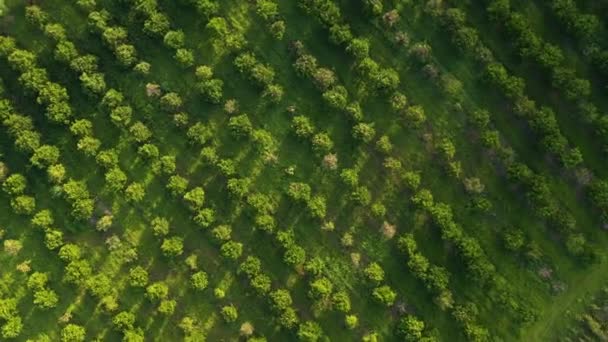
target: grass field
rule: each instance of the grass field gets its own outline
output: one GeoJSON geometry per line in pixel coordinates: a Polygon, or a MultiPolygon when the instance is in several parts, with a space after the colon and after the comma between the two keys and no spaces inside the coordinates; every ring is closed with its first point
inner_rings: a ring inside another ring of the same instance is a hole
{"type": "Polygon", "coordinates": [[[0,340],[33,341],[547,341],[603,340],[608,334],[604,305],[608,266],[604,249],[608,224],[608,22],[602,6],[572,0],[534,1],[300,0],[296,1],[178,0],[52,0],[27,2],[6,0],[0,19],[0,182],[0,241],[0,340]]]}

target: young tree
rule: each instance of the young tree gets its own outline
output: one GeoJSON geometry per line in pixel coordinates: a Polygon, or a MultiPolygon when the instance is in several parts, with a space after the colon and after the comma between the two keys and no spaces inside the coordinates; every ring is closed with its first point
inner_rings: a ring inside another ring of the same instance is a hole
{"type": "Polygon", "coordinates": [[[322,154],[326,154],[330,152],[333,148],[334,144],[333,142],[327,133],[321,132],[322,133],[318,133],[313,136],[312,141],[313,149],[317,152],[322,154]]]}
{"type": "Polygon", "coordinates": [[[68,283],[72,283],[78,285],[83,283],[87,279],[91,276],[92,270],[91,266],[87,260],[81,259],[82,260],[71,261],[65,268],[65,274],[64,278],[68,283]]]}
{"type": "Polygon", "coordinates": [[[126,330],[133,329],[135,322],[136,317],[133,313],[125,311],[122,311],[114,316],[112,319],[112,322],[115,328],[120,331],[124,331],[126,330]]]}
{"type": "Polygon", "coordinates": [[[23,194],[26,188],[27,184],[27,180],[23,175],[15,173],[9,176],[3,183],[2,187],[3,191],[12,196],[21,195],[23,194]]]}
{"type": "Polygon", "coordinates": [[[111,110],[110,117],[113,123],[120,127],[126,127],[131,122],[132,114],[132,108],[129,106],[118,106],[111,110]]]}
{"type": "Polygon", "coordinates": [[[149,300],[154,301],[159,301],[167,298],[169,289],[168,288],[168,287],[165,283],[161,282],[156,282],[146,288],[146,296],[149,300]]]}
{"type": "Polygon", "coordinates": [[[164,315],[169,316],[173,314],[178,303],[174,300],[168,300],[164,299],[166,300],[162,300],[158,308],[159,313],[160,313],[164,315]]]}
{"type": "Polygon", "coordinates": [[[23,215],[31,215],[34,211],[36,207],[36,202],[34,198],[29,196],[22,196],[24,195],[13,198],[10,203],[12,208],[16,214],[23,215]]]}
{"type": "Polygon", "coordinates": [[[35,227],[45,230],[49,229],[54,223],[54,218],[51,211],[47,209],[45,209],[36,213],[32,219],[31,222],[35,227]]]}
{"type": "Polygon", "coordinates": [[[422,339],[425,326],[424,322],[415,317],[411,315],[407,315],[400,320],[398,325],[397,330],[398,335],[402,337],[406,341],[419,341],[422,339]]]}
{"type": "Polygon", "coordinates": [[[156,217],[151,221],[151,225],[154,235],[157,237],[161,237],[166,236],[169,232],[169,226],[170,228],[169,222],[166,218],[160,217],[156,217]]]}
{"type": "Polygon", "coordinates": [[[182,105],[183,101],[179,94],[178,94],[174,92],[166,93],[163,97],[162,96],[160,101],[162,108],[169,112],[174,112],[178,110],[182,105]]]}
{"type": "Polygon", "coordinates": [[[125,196],[128,201],[136,202],[137,203],[142,201],[145,196],[145,189],[144,185],[140,183],[134,182],[129,185],[125,190],[125,196]]]}
{"type": "Polygon", "coordinates": [[[196,187],[191,190],[184,195],[184,199],[188,205],[192,210],[196,210],[202,208],[204,204],[205,200],[205,192],[203,188],[201,187],[196,187]]]}
{"type": "Polygon", "coordinates": [[[48,167],[57,163],[59,159],[60,155],[59,149],[57,147],[48,145],[42,145],[35,150],[34,153],[30,159],[30,162],[35,166],[42,169],[48,167]]]}
{"type": "Polygon", "coordinates": [[[13,316],[11,317],[7,317],[4,325],[2,326],[1,331],[2,337],[5,339],[13,339],[18,337],[21,333],[23,329],[23,325],[21,317],[17,316],[13,316]]]}
{"type": "Polygon", "coordinates": [[[120,191],[125,188],[127,180],[127,176],[119,167],[115,167],[110,170],[106,172],[105,176],[106,186],[111,190],[115,192],[120,191]]]}
{"type": "Polygon", "coordinates": [[[59,299],[57,295],[53,290],[46,289],[37,290],[34,294],[34,299],[33,304],[42,309],[48,309],[56,307],[58,303],[59,299]]]}
{"type": "Polygon", "coordinates": [[[53,184],[58,185],[62,183],[65,179],[65,175],[66,171],[64,166],[60,164],[56,164],[51,166],[47,169],[47,175],[49,179],[53,184]]]}
{"type": "Polygon", "coordinates": [[[358,325],[358,317],[355,315],[346,315],[345,320],[345,324],[348,329],[351,330],[355,329],[358,325]]]}
{"type": "Polygon", "coordinates": [[[131,135],[138,143],[142,143],[147,141],[152,137],[152,133],[146,125],[139,121],[138,121],[132,125],[129,129],[129,131],[131,135]]]}
{"type": "Polygon", "coordinates": [[[205,208],[200,210],[196,213],[196,214],[194,218],[195,223],[202,227],[203,228],[207,228],[212,225],[215,221],[215,212],[213,209],[209,208],[205,208]]]}
{"type": "Polygon", "coordinates": [[[330,280],[324,277],[314,279],[310,284],[309,296],[314,299],[321,299],[328,298],[331,294],[333,289],[333,285],[330,280]]]}
{"type": "Polygon", "coordinates": [[[231,117],[228,124],[229,127],[235,137],[248,137],[252,135],[253,129],[252,124],[247,114],[242,114],[242,115],[231,117]]]}
{"type": "Polygon", "coordinates": [[[162,251],[165,256],[171,258],[179,256],[183,253],[183,239],[179,237],[173,237],[169,238],[165,238],[161,246],[162,251]]]}
{"type": "Polygon", "coordinates": [[[183,67],[188,68],[194,65],[194,54],[192,50],[188,49],[180,48],[182,49],[177,49],[177,50],[174,57],[177,62],[183,67]]]}
{"type": "Polygon", "coordinates": [[[100,140],[90,136],[85,136],[78,141],[77,146],[78,150],[83,152],[86,156],[92,157],[96,156],[97,152],[99,149],[101,145],[101,141],[100,140]]]}
{"type": "Polygon", "coordinates": [[[374,262],[370,264],[364,270],[364,274],[368,281],[377,284],[381,283],[384,279],[384,272],[380,265],[378,263],[374,262]]]}
{"type": "Polygon", "coordinates": [[[132,267],[129,271],[129,284],[133,287],[141,287],[141,288],[145,287],[148,283],[149,278],[148,273],[144,268],[140,266],[132,267]]]}
{"type": "Polygon", "coordinates": [[[279,289],[270,293],[270,298],[272,305],[273,309],[278,312],[282,312],[288,308],[293,304],[293,301],[290,294],[288,290],[284,289],[279,289]]]}
{"type": "Polygon", "coordinates": [[[121,64],[125,67],[131,67],[137,60],[137,52],[134,46],[129,44],[121,44],[115,48],[114,52],[115,56],[121,64]]]}
{"type": "Polygon", "coordinates": [[[389,286],[385,285],[384,285],[374,289],[372,295],[374,299],[380,303],[385,305],[388,306],[392,306],[396,298],[396,294],[389,286]]]}
{"type": "Polygon", "coordinates": [[[239,258],[242,254],[243,249],[243,245],[244,244],[233,241],[228,241],[221,246],[221,254],[226,258],[235,260],[239,258]]]}
{"type": "Polygon", "coordinates": [[[95,227],[98,231],[103,232],[107,231],[112,226],[114,218],[115,217],[110,214],[106,214],[99,219],[95,225],[95,227]]]}
{"type": "Polygon", "coordinates": [[[200,291],[204,290],[208,285],[208,278],[206,273],[202,271],[201,271],[194,273],[191,277],[191,284],[194,289],[200,291]]]}
{"type": "Polygon", "coordinates": [[[85,341],[86,335],[86,331],[84,327],[74,324],[70,323],[64,327],[61,331],[61,342],[80,342],[85,341]]]}
{"type": "Polygon", "coordinates": [[[335,292],[332,296],[332,304],[334,308],[342,312],[349,312],[351,308],[351,304],[350,299],[346,291],[339,291],[335,292]]]}
{"type": "Polygon", "coordinates": [[[221,242],[230,240],[232,231],[231,227],[228,225],[219,225],[212,230],[212,234],[215,239],[221,242]]]}
{"type": "MultiPolygon", "coordinates": [[[[28,277],[27,284],[27,288],[30,289],[36,290],[40,290],[45,288],[47,283],[48,283],[48,274],[46,273],[38,272],[34,272],[28,277]]],[[[11,306],[7,306],[1,309],[0,310],[1,311],[6,311],[6,307],[10,307],[11,306]]]]}
{"type": "Polygon", "coordinates": [[[319,340],[323,336],[323,332],[319,324],[315,322],[311,321],[307,321],[300,324],[297,334],[298,338],[302,341],[311,342],[315,342],[319,340]]]}
{"type": "Polygon", "coordinates": [[[70,262],[79,260],[81,256],[81,250],[79,246],[75,244],[69,243],[62,246],[59,251],[59,257],[65,262],[70,263],[70,262]]]}
{"type": "Polygon", "coordinates": [[[295,133],[299,138],[307,138],[311,137],[314,133],[315,129],[309,118],[300,114],[299,116],[293,117],[292,122],[292,126],[291,126],[295,133]]]}
{"type": "Polygon", "coordinates": [[[173,196],[177,196],[184,195],[186,192],[189,183],[188,180],[180,176],[176,175],[169,177],[169,181],[167,185],[167,189],[171,192],[173,196]]]}
{"type": "Polygon", "coordinates": [[[168,31],[165,35],[163,39],[164,44],[169,47],[173,49],[176,49],[183,48],[185,43],[185,35],[183,31],[179,30],[177,31],[168,31]]]}
{"type": "Polygon", "coordinates": [[[238,317],[238,313],[237,309],[234,305],[230,304],[232,305],[224,306],[221,310],[221,314],[223,318],[227,323],[231,323],[235,321],[238,317]]]}

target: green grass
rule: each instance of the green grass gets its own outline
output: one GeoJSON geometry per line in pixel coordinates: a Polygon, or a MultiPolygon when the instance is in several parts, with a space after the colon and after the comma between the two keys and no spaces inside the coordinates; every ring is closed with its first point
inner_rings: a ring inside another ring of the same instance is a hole
{"type": "MultiPolygon", "coordinates": [[[[398,301],[427,324],[443,340],[466,340],[455,318],[432,303],[432,296],[407,268],[405,256],[397,250],[395,240],[383,241],[379,229],[383,220],[370,218],[369,209],[352,205],[337,173],[325,170],[307,142],[296,139],[290,132],[291,115],[284,109],[291,104],[333,138],[340,168],[360,167],[362,181],[372,192],[374,201],[382,201],[388,209],[387,220],[396,225],[399,234],[413,231],[422,253],[434,264],[445,266],[450,272],[450,287],[457,303],[475,302],[480,310],[478,321],[491,332],[494,340],[553,340],[572,318],[564,312],[580,312],[586,299],[606,285],[605,260],[586,268],[566,254],[563,241],[540,221],[521,193],[506,180],[504,169],[477,142],[463,112],[431,81],[425,77],[405,49],[394,48],[378,23],[372,23],[357,2],[339,1],[344,17],[356,35],[370,39],[373,59],[398,71],[402,90],[411,103],[423,106],[429,121],[419,131],[409,128],[391,112],[387,94],[365,94],[353,69],[354,59],[327,41],[328,32],[293,2],[280,2],[279,10],[288,27],[283,41],[274,40],[249,2],[221,1],[221,14],[246,35],[248,49],[276,70],[276,82],[286,90],[282,102],[276,106],[261,100],[261,91],[240,75],[233,65],[234,55],[215,50],[204,26],[206,21],[181,2],[159,1],[174,27],[186,32],[186,45],[195,51],[196,65],[209,64],[225,83],[224,98],[236,98],[255,126],[269,131],[278,142],[277,163],[264,164],[246,141],[233,140],[227,129],[228,117],[220,106],[208,104],[196,90],[193,70],[178,68],[170,50],[142,31],[142,22],[128,15],[128,5],[109,0],[97,1],[112,14],[112,23],[125,26],[140,58],[153,64],[151,75],[145,77],[120,67],[99,36],[87,31],[85,14],[66,0],[49,0],[40,5],[54,21],[63,23],[80,52],[97,55],[108,86],[121,90],[133,107],[136,120],[142,120],[154,134],[162,154],[177,154],[178,173],[189,178],[191,186],[204,185],[208,205],[216,208],[220,222],[232,225],[234,239],[244,243],[246,254],[256,254],[273,281],[273,288],[289,288],[301,320],[314,319],[332,341],[356,340],[369,331],[377,331],[384,340],[396,340],[394,332],[400,313],[375,304],[360,270],[352,265],[350,252],[362,253],[364,263],[379,261],[386,274],[386,281],[398,294],[398,301]],[[394,185],[398,180],[383,169],[383,157],[351,137],[351,124],[344,115],[328,107],[312,83],[297,76],[291,64],[295,61],[289,49],[291,40],[300,40],[321,65],[333,70],[354,100],[360,101],[368,122],[374,122],[376,131],[388,134],[396,147],[393,155],[403,162],[405,169],[421,171],[424,187],[431,190],[437,201],[448,203],[454,209],[455,219],[469,236],[475,236],[519,303],[538,308],[539,320],[522,328],[509,314],[497,315],[497,303],[486,296],[489,290],[471,281],[453,247],[446,244],[428,216],[409,203],[411,194],[394,185]],[[144,91],[148,81],[181,94],[192,120],[213,124],[219,156],[238,159],[238,175],[254,177],[253,188],[278,200],[277,222],[280,229],[292,229],[308,257],[316,256],[326,261],[325,275],[339,288],[345,288],[351,296],[353,312],[359,316],[361,326],[351,332],[344,327],[344,316],[336,312],[316,313],[307,294],[312,277],[283,263],[283,250],[272,237],[255,230],[246,205],[228,197],[224,177],[203,161],[185,135],[144,91]],[[480,177],[493,208],[485,214],[468,209],[471,199],[458,179],[447,175],[434,147],[423,139],[425,134],[451,137],[466,177],[480,177]],[[286,200],[284,192],[291,181],[302,181],[327,198],[328,218],[335,222],[335,232],[323,232],[319,221],[309,218],[304,208],[286,200]],[[500,234],[511,227],[520,227],[543,253],[543,263],[534,265],[504,248],[500,234]],[[554,277],[568,285],[567,291],[552,296],[549,284],[539,278],[537,271],[544,264],[554,270],[554,277]],[[356,246],[348,248],[341,246],[340,237],[352,227],[356,246]],[[295,176],[287,176],[284,169],[295,164],[295,176]]],[[[54,61],[51,41],[24,20],[23,3],[9,1],[10,14],[18,18],[6,32],[17,39],[19,46],[38,53],[38,63],[48,70],[51,79],[67,87],[76,116],[89,118],[104,148],[116,146],[120,149],[120,166],[132,181],[146,182],[146,198],[142,204],[133,204],[105,189],[104,171],[76,149],[76,141],[65,128],[49,123],[31,95],[25,95],[5,60],[0,61],[0,74],[18,111],[32,115],[44,142],[61,147],[61,159],[72,178],[85,180],[99,207],[111,208],[117,223],[109,233],[97,233],[91,224],[72,222],[67,202],[53,198],[44,173],[29,166],[26,156],[15,151],[10,137],[0,136],[3,159],[12,171],[29,175],[28,192],[35,195],[39,208],[52,208],[67,240],[83,246],[96,271],[111,275],[120,294],[120,310],[133,310],[147,337],[160,341],[182,339],[178,323],[185,314],[195,318],[210,341],[237,340],[239,325],[248,320],[270,341],[296,340],[294,332],[278,329],[266,299],[256,296],[243,277],[236,274],[238,264],[220,257],[218,244],[192,222],[187,208],[165,190],[165,181],[140,157],[125,131],[115,128],[105,111],[81,90],[75,74],[68,67],[54,61]],[[105,240],[113,234],[137,246],[139,257],[135,264],[146,266],[153,280],[165,280],[170,286],[170,297],[178,301],[178,309],[170,318],[163,317],[144,297],[143,290],[128,288],[128,266],[105,247],[105,240]],[[185,238],[184,256],[172,261],[162,256],[159,241],[153,236],[148,222],[157,215],[169,217],[174,234],[185,238]],[[192,253],[198,256],[199,266],[210,275],[210,287],[199,295],[188,287],[190,273],[183,259],[192,253]],[[237,323],[225,324],[220,317],[220,308],[232,302],[240,309],[237,323]],[[229,283],[225,300],[213,297],[213,287],[229,283]]],[[[563,175],[554,161],[545,158],[530,130],[480,78],[478,67],[454,47],[440,27],[417,6],[405,6],[398,28],[408,32],[413,42],[426,41],[433,47],[434,60],[442,72],[451,74],[463,84],[462,105],[466,108],[486,108],[495,114],[493,123],[524,163],[548,178],[551,193],[573,213],[586,237],[598,248],[607,242],[593,213],[568,175],[563,175]]],[[[0,218],[0,225],[7,230],[6,238],[23,240],[24,248],[17,258],[1,254],[3,296],[22,287],[27,278],[14,270],[18,263],[31,258],[33,269],[51,273],[51,284],[61,299],[59,306],[46,313],[33,308],[31,293],[21,299],[18,310],[26,323],[23,336],[30,338],[44,331],[55,341],[59,335],[57,320],[69,306],[74,308],[73,321],[86,327],[90,338],[99,337],[110,342],[121,337],[111,326],[111,318],[91,295],[60,280],[64,263],[44,247],[42,232],[35,230],[24,217],[8,214],[0,218]]],[[[470,22],[480,28],[481,37],[503,63],[527,80],[527,90],[537,102],[556,107],[561,128],[572,143],[580,147],[591,170],[606,177],[605,160],[578,120],[567,113],[571,108],[556,95],[547,92],[547,82],[533,66],[522,64],[508,45],[483,18],[481,9],[471,5],[470,22]]],[[[525,10],[535,29],[567,49],[567,57],[584,75],[589,73],[584,61],[556,33],[546,30],[540,9],[528,4],[525,10]]],[[[10,212],[8,196],[0,195],[0,212],[10,212]]],[[[604,108],[608,100],[599,90],[593,98],[604,108]]]]}

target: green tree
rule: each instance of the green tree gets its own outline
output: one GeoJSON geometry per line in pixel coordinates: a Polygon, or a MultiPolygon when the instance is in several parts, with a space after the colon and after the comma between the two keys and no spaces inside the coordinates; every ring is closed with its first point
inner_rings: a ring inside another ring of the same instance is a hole
{"type": "Polygon", "coordinates": [[[333,142],[327,133],[321,132],[322,133],[318,133],[313,136],[312,141],[313,149],[317,152],[321,154],[326,154],[330,152],[333,148],[334,144],[333,142]]]}
{"type": "Polygon", "coordinates": [[[310,287],[309,296],[315,299],[321,299],[326,298],[331,295],[333,289],[333,285],[331,281],[325,277],[321,277],[314,280],[310,283],[310,287]]]}
{"type": "Polygon", "coordinates": [[[174,92],[170,92],[162,96],[160,100],[161,105],[163,109],[169,112],[174,112],[178,110],[183,105],[183,101],[179,94],[178,94],[174,92]]]}
{"type": "Polygon", "coordinates": [[[243,248],[243,244],[238,242],[233,241],[229,241],[224,243],[221,247],[221,254],[226,258],[235,260],[239,258],[242,254],[243,248]]]}
{"type": "Polygon", "coordinates": [[[22,195],[26,188],[27,184],[27,180],[23,175],[15,173],[6,178],[2,186],[3,191],[12,196],[18,195],[22,195]]]}
{"type": "Polygon", "coordinates": [[[167,298],[169,289],[168,288],[168,287],[165,283],[161,282],[157,282],[148,286],[146,289],[146,296],[149,300],[154,301],[159,301],[167,298]]]}
{"type": "Polygon", "coordinates": [[[161,237],[166,236],[169,232],[169,226],[170,228],[169,222],[166,218],[160,217],[156,217],[151,221],[151,225],[154,235],[157,237],[161,237]]]}
{"type": "Polygon", "coordinates": [[[207,228],[212,225],[214,221],[215,223],[215,212],[213,209],[209,208],[205,208],[198,211],[194,218],[195,223],[202,227],[203,228],[207,228]]]}
{"type": "Polygon", "coordinates": [[[145,287],[148,283],[149,278],[148,273],[143,267],[139,266],[135,266],[129,270],[129,284],[133,287],[141,287],[141,288],[145,287]]]}
{"type": "Polygon", "coordinates": [[[334,308],[342,312],[349,312],[351,308],[351,302],[347,292],[343,291],[337,291],[339,292],[335,292],[332,296],[332,303],[334,308]]]}
{"type": "Polygon", "coordinates": [[[205,200],[205,192],[203,188],[201,187],[196,187],[191,190],[184,195],[184,199],[188,205],[192,210],[196,210],[202,208],[204,204],[205,200]]]}
{"type": "Polygon", "coordinates": [[[37,229],[38,228],[45,230],[49,229],[55,222],[55,218],[54,220],[53,215],[50,210],[46,209],[38,211],[34,216],[31,221],[33,226],[34,225],[37,229]]]}
{"type": "Polygon", "coordinates": [[[118,155],[115,149],[109,149],[108,150],[104,150],[99,152],[96,157],[96,162],[101,166],[108,169],[119,166],[118,165],[118,155]]]}
{"type": "Polygon", "coordinates": [[[177,196],[184,195],[186,192],[189,183],[188,180],[180,176],[176,175],[169,177],[169,181],[167,185],[167,189],[171,192],[173,196],[177,196]]]}
{"type": "Polygon", "coordinates": [[[66,282],[71,283],[78,285],[83,283],[87,279],[91,276],[92,272],[92,268],[87,260],[78,260],[70,262],[66,265],[64,278],[66,282]]]}
{"type": "Polygon", "coordinates": [[[223,318],[226,322],[231,323],[235,321],[238,317],[238,313],[237,308],[233,305],[227,305],[229,306],[224,306],[221,310],[221,314],[223,318]]]}
{"type": "Polygon", "coordinates": [[[251,285],[254,289],[259,295],[264,296],[270,291],[271,287],[271,280],[267,275],[263,274],[259,274],[250,279],[251,283],[251,285]]]}
{"type": "Polygon", "coordinates": [[[29,196],[19,196],[12,199],[10,203],[12,208],[16,214],[25,215],[29,215],[33,213],[36,207],[36,202],[34,198],[29,196]]]}
{"type": "Polygon", "coordinates": [[[183,48],[185,43],[185,35],[183,31],[179,30],[177,31],[168,31],[164,36],[163,41],[165,45],[173,49],[176,49],[183,48]]]}
{"type": "Polygon", "coordinates": [[[58,303],[59,299],[57,295],[53,290],[47,289],[37,290],[34,294],[34,299],[33,303],[38,307],[42,309],[48,309],[56,307],[58,303]]]}
{"type": "Polygon", "coordinates": [[[85,341],[86,335],[86,331],[84,327],[74,324],[70,323],[64,327],[61,331],[61,342],[80,342],[85,341]]]}
{"type": "Polygon", "coordinates": [[[2,337],[6,339],[10,339],[17,338],[21,333],[23,329],[23,325],[22,320],[19,316],[11,316],[13,317],[8,317],[5,323],[1,329],[2,337]]]}
{"type": "Polygon", "coordinates": [[[90,136],[85,136],[78,141],[77,146],[78,150],[83,152],[86,155],[92,157],[96,155],[101,145],[101,141],[100,140],[90,136]]]}
{"type": "Polygon", "coordinates": [[[311,192],[311,188],[307,183],[302,183],[294,182],[289,185],[287,192],[288,196],[292,198],[293,200],[307,202],[310,200],[311,192]]]}
{"type": "Polygon", "coordinates": [[[291,126],[297,136],[301,138],[307,138],[311,137],[314,133],[315,129],[309,118],[302,115],[297,116],[293,117],[291,126]]]}
{"type": "Polygon", "coordinates": [[[381,283],[384,279],[384,272],[380,265],[378,263],[374,262],[368,265],[364,270],[364,274],[368,281],[377,284],[381,283]]]}
{"type": "Polygon", "coordinates": [[[35,166],[39,168],[46,168],[57,163],[59,159],[60,155],[59,149],[57,147],[48,145],[42,145],[35,150],[34,153],[30,159],[30,162],[35,166]]]}
{"type": "Polygon", "coordinates": [[[298,323],[299,321],[297,314],[294,309],[290,307],[283,311],[280,315],[279,319],[279,323],[284,327],[288,329],[294,328],[298,323]]]}
{"type": "Polygon", "coordinates": [[[135,322],[136,317],[135,316],[132,312],[122,311],[121,312],[117,314],[112,318],[112,322],[114,326],[117,330],[122,331],[133,329],[135,322]]]}
{"type": "Polygon", "coordinates": [[[230,129],[234,136],[239,137],[250,137],[253,131],[253,126],[246,113],[241,115],[232,117],[229,120],[228,125],[230,129]]]}
{"type": "Polygon", "coordinates": [[[177,62],[183,67],[186,68],[190,67],[194,65],[194,54],[192,50],[181,48],[182,49],[177,49],[177,50],[174,57],[177,62]]]}
{"type": "Polygon", "coordinates": [[[89,136],[93,135],[93,126],[92,122],[86,119],[81,119],[74,121],[74,122],[70,127],[70,132],[74,135],[80,137],[89,136]]]}
{"type": "Polygon", "coordinates": [[[128,201],[135,202],[137,203],[142,201],[145,196],[145,189],[144,185],[140,183],[134,182],[129,185],[125,190],[125,196],[128,201]]]}
{"type": "Polygon", "coordinates": [[[213,133],[210,127],[199,122],[190,127],[187,132],[187,136],[192,143],[195,144],[203,145],[209,140],[213,137],[213,133]]]}
{"type": "Polygon", "coordinates": [[[165,238],[161,246],[161,250],[165,256],[171,258],[179,256],[183,253],[183,239],[179,237],[173,237],[169,238],[165,238]]]}
{"type": "Polygon", "coordinates": [[[126,127],[130,123],[133,113],[131,106],[118,106],[113,108],[110,114],[110,117],[113,123],[120,127],[126,127]]]}
{"type": "Polygon", "coordinates": [[[208,285],[208,277],[206,273],[202,271],[201,271],[194,273],[191,277],[191,284],[194,289],[200,291],[204,290],[208,285]]]}
{"type": "Polygon", "coordinates": [[[61,259],[65,262],[71,262],[80,259],[82,253],[80,248],[78,245],[71,243],[67,243],[61,247],[58,254],[59,254],[60,259],[61,259]]]}
{"type": "Polygon", "coordinates": [[[212,234],[215,239],[221,242],[222,241],[226,241],[230,240],[232,231],[231,227],[228,225],[219,225],[212,230],[212,234]]]}
{"type": "Polygon", "coordinates": [[[319,340],[323,336],[323,332],[319,324],[315,322],[311,321],[307,321],[300,324],[297,334],[298,338],[302,341],[311,342],[315,342],[319,340]]]}
{"type": "Polygon", "coordinates": [[[347,328],[351,330],[356,328],[358,325],[358,317],[355,315],[346,315],[345,320],[345,324],[347,328]]]}
{"type": "MultiPolygon", "coordinates": [[[[155,9],[148,8],[148,9],[143,10],[148,16],[144,23],[144,31],[149,34],[153,36],[164,36],[170,28],[170,22],[168,17],[164,14],[159,12],[155,9]]],[[[150,7],[152,6],[156,7],[156,2],[152,2],[150,7]]]]}
{"type": "MultiPolygon", "coordinates": [[[[36,290],[40,290],[45,288],[47,283],[48,283],[48,274],[46,273],[38,272],[34,272],[28,277],[27,284],[27,288],[30,289],[36,290]]],[[[5,309],[0,309],[0,311],[5,310],[3,311],[8,311],[5,309]]],[[[4,318],[6,317],[1,317],[4,318]]]]}
{"type": "Polygon", "coordinates": [[[426,120],[426,117],[423,106],[416,105],[410,107],[403,112],[404,117],[407,123],[411,126],[416,128],[421,126],[426,120]]]}
{"type": "Polygon", "coordinates": [[[152,133],[146,125],[139,121],[138,121],[132,125],[129,129],[129,131],[131,135],[138,143],[142,143],[147,141],[152,137],[152,133]]]}
{"type": "Polygon", "coordinates": [[[114,53],[117,59],[123,66],[128,67],[133,66],[137,60],[137,53],[136,49],[133,45],[127,44],[121,44],[115,48],[114,53]]]}
{"type": "Polygon", "coordinates": [[[378,302],[387,306],[392,306],[396,298],[396,294],[389,286],[385,285],[378,287],[373,290],[372,297],[378,302]]]}
{"type": "Polygon", "coordinates": [[[244,273],[250,278],[260,273],[261,269],[261,262],[259,258],[251,256],[247,256],[245,260],[240,265],[238,269],[238,273],[244,273]]]}
{"type": "Polygon", "coordinates": [[[159,313],[169,316],[173,314],[178,303],[174,300],[168,300],[166,299],[161,301],[158,308],[159,313]]]}
{"type": "Polygon", "coordinates": [[[273,309],[278,312],[282,312],[288,308],[293,304],[293,301],[290,294],[288,290],[284,289],[279,289],[270,293],[270,298],[272,305],[273,309]]]}
{"type": "Polygon", "coordinates": [[[51,166],[47,169],[47,175],[50,181],[54,184],[58,185],[62,183],[65,179],[65,175],[66,171],[64,166],[60,164],[56,164],[51,166]]]}
{"type": "Polygon", "coordinates": [[[422,339],[425,326],[424,322],[415,317],[411,315],[407,315],[399,321],[397,329],[398,335],[402,337],[406,341],[419,341],[422,339]]]}
{"type": "Polygon", "coordinates": [[[106,186],[111,190],[115,192],[120,191],[125,188],[127,180],[127,176],[119,167],[115,167],[110,170],[106,172],[105,176],[106,186]]]}

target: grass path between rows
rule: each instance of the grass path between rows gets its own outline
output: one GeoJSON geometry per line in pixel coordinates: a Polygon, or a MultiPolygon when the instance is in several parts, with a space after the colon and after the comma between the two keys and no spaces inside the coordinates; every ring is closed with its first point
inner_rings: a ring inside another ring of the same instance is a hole
{"type": "Polygon", "coordinates": [[[563,328],[567,325],[569,320],[573,318],[587,306],[590,297],[598,293],[608,282],[608,261],[604,258],[588,272],[575,279],[570,282],[568,290],[563,294],[558,296],[549,304],[542,311],[538,321],[522,332],[522,337],[529,341],[546,341],[551,340],[556,337],[554,334],[564,332],[563,328]]]}

